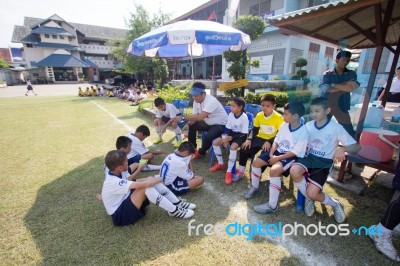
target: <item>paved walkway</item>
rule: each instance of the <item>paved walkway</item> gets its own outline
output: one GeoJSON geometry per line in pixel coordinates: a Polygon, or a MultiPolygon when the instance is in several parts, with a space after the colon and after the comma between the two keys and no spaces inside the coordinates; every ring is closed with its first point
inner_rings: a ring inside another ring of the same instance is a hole
{"type": "MultiPolygon", "coordinates": [[[[34,91],[39,95],[35,97],[44,96],[64,96],[69,95],[69,96],[78,94],[78,88],[80,87],[84,90],[87,86],[91,86],[93,84],[84,83],[79,84],[55,84],[37,85],[33,85],[34,91]]],[[[27,91],[27,85],[19,85],[17,86],[9,86],[4,88],[0,88],[0,98],[9,97],[26,97],[25,94],[27,91]]],[[[29,97],[34,96],[32,93],[28,93],[29,97]]]]}

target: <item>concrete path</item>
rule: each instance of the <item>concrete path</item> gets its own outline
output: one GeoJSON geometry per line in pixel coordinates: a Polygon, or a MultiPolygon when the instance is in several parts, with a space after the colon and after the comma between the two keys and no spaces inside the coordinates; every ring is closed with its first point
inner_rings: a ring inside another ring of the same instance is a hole
{"type": "MultiPolygon", "coordinates": [[[[79,84],[55,84],[37,85],[33,85],[34,92],[39,95],[36,96],[30,92],[29,97],[52,96],[70,96],[78,94],[78,88],[81,87],[84,91],[86,87],[93,85],[94,84],[83,83],[79,84]]],[[[4,88],[0,88],[0,98],[9,97],[27,97],[25,94],[27,91],[27,85],[19,85],[17,86],[9,86],[4,88]]]]}

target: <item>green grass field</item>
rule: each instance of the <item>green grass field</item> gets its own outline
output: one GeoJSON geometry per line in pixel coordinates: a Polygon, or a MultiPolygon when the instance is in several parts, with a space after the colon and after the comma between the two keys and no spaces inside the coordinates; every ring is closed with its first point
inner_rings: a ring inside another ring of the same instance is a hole
{"type": "MultiPolygon", "coordinates": [[[[129,129],[144,123],[151,126],[152,118],[139,112],[137,108],[113,98],[82,98],[66,96],[62,97],[26,97],[0,99],[1,118],[0,139],[2,153],[0,159],[1,174],[0,185],[2,191],[0,195],[0,265],[42,264],[47,265],[125,265],[134,264],[157,265],[235,265],[239,264],[254,265],[318,265],[390,265],[390,261],[376,250],[367,236],[325,236],[255,237],[249,242],[242,236],[206,236],[203,232],[198,236],[188,236],[188,221],[169,217],[163,210],[153,205],[149,207],[146,216],[136,224],[121,228],[114,227],[101,202],[95,199],[95,194],[100,191],[103,179],[103,156],[114,147],[116,138],[120,135],[126,135],[129,129]]],[[[311,219],[294,211],[294,196],[297,192],[292,183],[285,177],[279,212],[269,216],[255,214],[252,206],[268,200],[267,186],[262,185],[262,193],[253,200],[245,201],[243,196],[248,184],[247,179],[227,187],[223,182],[223,173],[209,174],[207,158],[194,163],[196,174],[206,176],[206,185],[184,197],[197,205],[194,224],[228,224],[237,221],[241,223],[278,223],[329,224],[334,223],[332,209],[318,204],[316,214],[311,219]]],[[[391,198],[392,192],[373,184],[363,197],[326,185],[325,190],[344,204],[350,229],[364,225],[368,226],[378,222],[391,198]]],[[[172,151],[173,134],[170,130],[167,134],[168,142],[154,147],[172,151]]],[[[156,136],[152,135],[146,143],[150,145],[156,136]]],[[[398,236],[394,242],[399,250],[400,242],[398,236]]],[[[142,172],[142,178],[150,174],[142,172]]],[[[161,156],[155,163],[161,163],[161,156]]]]}

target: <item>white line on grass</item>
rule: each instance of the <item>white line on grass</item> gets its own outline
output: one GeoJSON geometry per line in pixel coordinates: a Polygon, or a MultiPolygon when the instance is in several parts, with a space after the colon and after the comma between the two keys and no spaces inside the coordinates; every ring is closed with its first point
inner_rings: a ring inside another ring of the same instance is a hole
{"type": "MultiPolygon", "coordinates": [[[[135,130],[135,128],[133,128],[127,124],[127,123],[122,120],[118,118],[113,114],[105,108],[99,104],[95,101],[91,101],[92,103],[109,115],[118,123],[122,125],[126,129],[130,132],[134,132],[135,130]]],[[[144,140],[146,141],[144,141],[146,145],[152,145],[154,144],[150,141],[144,140]]]]}
{"type": "MultiPolygon", "coordinates": [[[[312,252],[303,246],[300,245],[288,237],[280,239],[269,236],[268,240],[272,241],[278,244],[287,249],[290,253],[294,255],[307,265],[319,265],[322,261],[324,265],[336,265],[334,258],[331,257],[321,256],[312,252]],[[309,256],[306,254],[312,254],[309,256]]],[[[232,201],[229,196],[223,196],[212,187],[210,183],[206,182],[203,187],[212,193],[217,197],[221,204],[226,205],[230,205],[232,201]]],[[[96,102],[94,101],[90,101],[94,104],[100,109],[108,114],[118,123],[125,127],[128,131],[132,132],[135,130],[125,122],[121,120],[105,108],[96,102]]],[[[247,209],[247,217],[250,223],[257,223],[259,219],[257,216],[247,209]]],[[[244,211],[240,215],[244,216],[244,211]]]]}

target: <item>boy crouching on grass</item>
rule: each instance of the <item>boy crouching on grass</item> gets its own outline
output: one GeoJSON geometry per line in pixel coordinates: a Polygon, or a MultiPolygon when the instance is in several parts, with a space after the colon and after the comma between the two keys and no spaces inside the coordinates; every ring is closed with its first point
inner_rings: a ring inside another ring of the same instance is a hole
{"type": "Polygon", "coordinates": [[[294,163],[290,170],[290,175],[300,192],[306,197],[304,210],[306,215],[310,217],[314,214],[315,209],[314,205],[314,201],[318,201],[323,204],[332,206],[336,222],[341,223],[345,222],[345,214],[342,204],[337,200],[322,192],[323,187],[331,170],[334,161],[342,161],[345,157],[345,152],[356,152],[360,149],[356,142],[341,125],[329,118],[330,108],[328,108],[328,100],[323,97],[313,99],[310,105],[310,114],[313,120],[306,124],[309,135],[307,156],[303,158],[298,158],[298,162],[294,163]],[[307,181],[303,176],[306,172],[308,175],[307,181]],[[339,141],[344,147],[338,147],[339,141]]]}
{"type": "Polygon", "coordinates": [[[164,160],[161,166],[160,175],[163,181],[164,185],[170,189],[173,193],[177,195],[181,195],[187,193],[189,190],[194,189],[200,186],[204,183],[204,178],[200,176],[194,176],[193,170],[191,163],[192,156],[195,151],[195,148],[193,144],[187,141],[181,143],[177,151],[167,156],[164,160]]]}
{"type": "Polygon", "coordinates": [[[290,167],[299,158],[304,157],[308,141],[308,132],[306,126],[301,123],[300,119],[304,115],[305,111],[303,104],[296,102],[290,102],[284,106],[284,114],[283,116],[285,123],[281,125],[270,150],[264,152],[253,162],[252,167],[251,178],[252,186],[245,196],[246,200],[252,198],[259,188],[261,172],[261,168],[268,165],[270,166],[270,170],[269,174],[270,178],[269,193],[269,201],[263,204],[254,206],[254,210],[258,213],[268,214],[277,211],[279,195],[281,190],[281,175],[288,176],[290,167]]]}
{"type": "Polygon", "coordinates": [[[133,224],[145,215],[145,207],[149,205],[149,201],[167,211],[169,216],[181,218],[189,218],[193,216],[196,205],[180,200],[167,188],[163,185],[161,177],[149,177],[133,181],[127,179],[129,175],[128,171],[128,160],[125,152],[120,150],[114,150],[107,153],[105,160],[106,167],[110,169],[105,177],[102,189],[102,193],[103,203],[115,226],[123,226],[133,224]]]}

